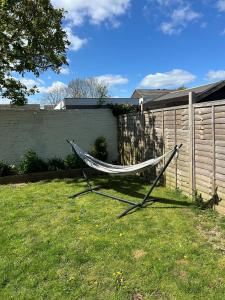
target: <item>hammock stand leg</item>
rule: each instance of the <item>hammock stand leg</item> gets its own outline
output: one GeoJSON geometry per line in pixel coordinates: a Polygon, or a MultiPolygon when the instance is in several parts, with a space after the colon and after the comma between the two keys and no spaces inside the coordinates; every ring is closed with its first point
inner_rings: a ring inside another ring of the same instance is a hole
{"type": "Polygon", "coordinates": [[[82,167],[82,172],[83,176],[86,181],[88,187],[84,190],[75,194],[74,194],[68,197],[71,198],[75,198],[79,196],[84,195],[90,192],[93,192],[101,188],[101,186],[100,185],[94,186],[92,186],[89,180],[87,175],[83,169],[82,167]]]}
{"type": "MultiPolygon", "coordinates": [[[[90,183],[87,175],[83,169],[82,167],[82,170],[83,176],[87,183],[88,187],[88,188],[69,197],[70,198],[74,198],[78,196],[86,194],[90,192],[92,192],[117,201],[125,203],[132,205],[117,217],[120,218],[126,215],[131,211],[137,209],[146,207],[148,202],[152,202],[156,201],[153,199],[149,199],[152,192],[156,186],[158,182],[162,176],[172,160],[177,152],[181,148],[182,144],[178,146],[176,145],[171,155],[167,161],[165,165],[153,183],[150,189],[142,201],[143,202],[137,203],[124,199],[111,195],[98,191],[96,191],[102,187],[100,186],[94,186],[92,187],[91,183],[90,183]]],[[[74,153],[76,153],[76,152],[72,146],[72,148],[74,153]]]]}
{"type": "MultiPolygon", "coordinates": [[[[88,187],[83,191],[77,193],[70,196],[68,197],[71,198],[75,198],[79,196],[84,195],[91,192],[98,194],[111,199],[116,200],[120,202],[121,202],[132,205],[132,206],[136,206],[137,204],[137,203],[124,199],[111,195],[98,191],[96,191],[102,187],[100,185],[94,186],[92,186],[86,173],[82,167],[82,173],[84,178],[86,182],[88,187]]],[[[73,151],[75,155],[77,155],[76,152],[72,146],[72,151],[73,151]]],[[[70,144],[69,140],[66,141],[70,144]]]]}
{"type": "Polygon", "coordinates": [[[147,203],[150,202],[154,202],[155,200],[149,198],[152,192],[156,186],[158,182],[166,170],[172,160],[180,148],[181,148],[182,144],[181,143],[178,147],[177,144],[174,148],[173,153],[172,151],[171,155],[155,180],[152,185],[148,192],[145,196],[143,200],[143,201],[138,204],[134,205],[134,206],[129,208],[119,215],[118,218],[120,218],[126,215],[130,212],[135,209],[141,208],[145,208],[147,203]]]}
{"type": "Polygon", "coordinates": [[[83,169],[82,170],[83,176],[86,181],[86,182],[88,186],[85,190],[82,191],[77,193],[70,196],[68,197],[71,198],[75,198],[79,196],[84,195],[91,192],[95,193],[114,200],[118,200],[117,201],[132,205],[132,206],[136,206],[137,204],[138,203],[134,202],[124,199],[111,195],[108,194],[103,192],[97,191],[102,187],[100,185],[94,186],[92,186],[89,180],[87,175],[83,169]]]}
{"type": "Polygon", "coordinates": [[[84,195],[90,192],[93,192],[102,187],[100,186],[93,186],[93,187],[85,189],[86,190],[77,193],[70,196],[68,197],[71,198],[75,198],[79,196],[84,195]]]}
{"type": "Polygon", "coordinates": [[[106,197],[119,201],[125,203],[135,206],[137,205],[137,203],[124,199],[111,195],[98,191],[92,191],[95,193],[103,196],[106,197]]]}

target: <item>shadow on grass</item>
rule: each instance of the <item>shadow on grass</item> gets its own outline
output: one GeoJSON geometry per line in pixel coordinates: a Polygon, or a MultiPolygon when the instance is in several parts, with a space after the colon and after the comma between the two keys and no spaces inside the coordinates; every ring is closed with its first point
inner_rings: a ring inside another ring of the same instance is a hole
{"type": "MultiPolygon", "coordinates": [[[[140,186],[144,183],[136,176],[132,176],[128,177],[120,176],[114,177],[116,176],[102,176],[96,175],[94,178],[93,175],[89,178],[89,180],[92,184],[94,182],[93,186],[94,185],[101,185],[103,189],[107,190],[112,189],[122,194],[135,198],[141,199],[145,196],[144,194],[139,192],[140,191],[142,187],[140,186]]],[[[81,174],[81,178],[71,179],[66,180],[64,181],[68,184],[74,184],[83,182],[87,182],[83,179],[82,181],[82,176],[81,174]]]]}
{"type": "Polygon", "coordinates": [[[147,202],[144,207],[139,207],[135,208],[129,212],[124,216],[122,217],[125,217],[134,213],[138,211],[138,210],[147,209],[156,209],[154,210],[163,209],[188,209],[189,207],[193,207],[193,204],[185,201],[181,201],[173,199],[162,198],[154,197],[150,197],[151,201],[147,202]],[[166,206],[155,206],[153,205],[157,203],[168,204],[169,204],[169,206],[165,205],[166,206]]]}
{"type": "MultiPolygon", "coordinates": [[[[150,199],[151,199],[153,203],[160,203],[164,204],[179,205],[178,207],[180,208],[184,207],[188,207],[193,206],[193,204],[189,202],[183,201],[172,199],[163,198],[155,197],[150,197],[150,199]]],[[[156,208],[162,208],[162,206],[158,207],[156,208]]],[[[172,208],[176,206],[171,206],[171,208],[172,208]]],[[[167,206],[166,206],[167,208],[169,207],[167,206]]]]}
{"type": "Polygon", "coordinates": [[[108,182],[104,187],[104,189],[112,189],[122,194],[127,195],[133,198],[143,199],[145,195],[139,191],[142,189],[143,182],[139,179],[141,178],[133,176],[128,178],[126,177],[119,176],[117,177],[109,177],[108,182]]]}
{"type": "MultiPolygon", "coordinates": [[[[112,176],[95,176],[95,178],[90,180],[92,183],[94,180],[94,185],[101,185],[104,190],[111,190],[111,189],[124,195],[125,196],[121,198],[126,198],[128,196],[134,199],[135,197],[137,203],[141,202],[146,195],[139,191],[142,189],[143,181],[141,181],[140,177],[136,176],[131,176],[127,177],[117,176],[118,177],[112,176]]],[[[172,199],[165,198],[155,197],[150,196],[149,200],[151,200],[146,204],[146,208],[157,209],[184,209],[193,206],[193,204],[187,201],[172,199]],[[156,205],[152,205],[157,203],[162,205],[156,205]]],[[[71,180],[69,179],[65,182],[69,184],[74,184],[84,182],[85,184],[85,180],[79,179],[71,180]]],[[[137,208],[127,214],[131,214],[139,209],[137,208]]],[[[101,197],[101,195],[98,196],[101,197]]]]}

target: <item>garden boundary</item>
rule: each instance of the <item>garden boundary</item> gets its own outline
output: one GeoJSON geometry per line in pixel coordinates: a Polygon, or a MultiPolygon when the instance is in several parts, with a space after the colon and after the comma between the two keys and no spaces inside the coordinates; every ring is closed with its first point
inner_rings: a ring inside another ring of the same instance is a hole
{"type": "Polygon", "coordinates": [[[20,108],[9,108],[7,109],[0,109],[0,138],[1,142],[0,151],[0,161],[10,164],[18,164],[21,160],[24,154],[30,149],[34,150],[42,159],[50,159],[54,157],[64,158],[72,152],[71,148],[66,141],[67,139],[74,140],[85,150],[90,151],[97,137],[102,136],[106,138],[108,153],[108,161],[118,160],[117,135],[117,119],[113,115],[111,109],[83,109],[61,110],[56,111],[52,110],[38,109],[28,110],[20,108]]]}
{"type": "Polygon", "coordinates": [[[182,143],[183,145],[178,159],[173,161],[166,173],[165,179],[168,187],[179,189],[189,196],[193,196],[196,190],[206,200],[211,199],[218,187],[218,196],[222,199],[218,207],[219,212],[225,213],[225,100],[194,104],[194,93],[189,93],[189,105],[172,107],[147,111],[140,113],[124,115],[119,117],[118,128],[119,149],[121,161],[125,164],[134,164],[162,154],[172,148],[176,144],[182,143]]]}
{"type": "MultiPolygon", "coordinates": [[[[55,179],[63,179],[68,178],[76,180],[81,178],[82,174],[82,169],[72,169],[68,170],[64,170],[50,171],[33,173],[17,175],[15,175],[0,177],[0,185],[14,184],[25,183],[43,181],[55,179]]],[[[96,171],[89,168],[83,170],[89,175],[94,175],[96,176],[100,174],[100,173],[96,171]]]]}

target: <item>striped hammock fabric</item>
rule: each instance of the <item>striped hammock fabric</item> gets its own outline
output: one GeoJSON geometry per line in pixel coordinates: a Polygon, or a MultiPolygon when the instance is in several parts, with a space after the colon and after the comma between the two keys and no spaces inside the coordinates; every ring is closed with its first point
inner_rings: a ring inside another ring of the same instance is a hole
{"type": "Polygon", "coordinates": [[[85,151],[72,141],[68,141],[71,145],[73,149],[82,160],[90,167],[99,171],[104,172],[110,174],[124,175],[133,174],[143,170],[149,167],[157,165],[162,159],[167,157],[167,156],[171,155],[174,150],[174,149],[169,151],[163,155],[159,157],[147,160],[147,161],[138,164],[126,166],[120,165],[115,165],[106,163],[93,157],[85,151]]]}

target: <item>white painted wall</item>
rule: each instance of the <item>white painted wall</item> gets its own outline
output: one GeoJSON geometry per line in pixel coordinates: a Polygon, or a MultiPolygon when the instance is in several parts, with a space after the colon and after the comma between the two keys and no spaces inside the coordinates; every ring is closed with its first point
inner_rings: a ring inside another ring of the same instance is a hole
{"type": "Polygon", "coordinates": [[[107,140],[109,155],[109,162],[118,158],[117,141],[117,121],[110,109],[94,109],[57,111],[45,110],[28,111],[24,110],[8,109],[10,110],[0,110],[0,160],[10,163],[18,163],[23,155],[28,149],[32,149],[37,152],[40,157],[45,158],[60,157],[64,158],[67,154],[71,153],[71,148],[65,139],[73,139],[84,149],[89,150],[98,136],[104,136],[107,140]]]}

